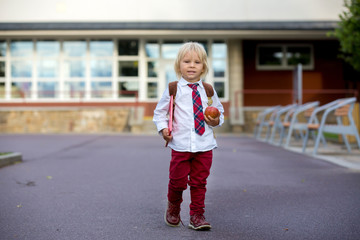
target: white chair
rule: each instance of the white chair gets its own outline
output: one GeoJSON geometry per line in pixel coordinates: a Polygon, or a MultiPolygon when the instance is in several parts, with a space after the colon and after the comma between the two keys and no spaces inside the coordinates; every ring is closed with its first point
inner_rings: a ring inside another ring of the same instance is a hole
{"type": "Polygon", "coordinates": [[[308,125],[303,143],[303,152],[307,151],[306,150],[309,134],[310,131],[317,132],[313,153],[313,156],[317,154],[318,149],[321,137],[324,132],[329,133],[341,134],[347,148],[348,152],[351,152],[351,148],[346,135],[351,135],[355,136],[359,150],[360,148],[360,139],[359,135],[358,130],[355,125],[352,113],[356,99],[354,96],[353,98],[339,99],[328,104],[320,108],[311,115],[310,120],[308,125]],[[329,124],[328,121],[329,114],[333,112],[336,118],[337,124],[329,124]],[[321,110],[325,110],[320,123],[318,123],[316,114],[317,115],[321,110]],[[349,121],[349,125],[343,125],[343,117],[348,117],[349,121]]]}
{"type": "Polygon", "coordinates": [[[264,127],[268,127],[269,126],[269,122],[272,121],[272,118],[275,111],[279,108],[280,108],[280,105],[276,105],[278,106],[275,106],[267,108],[263,111],[258,114],[254,131],[254,137],[257,139],[261,139],[261,135],[264,127]]]}
{"type": "Polygon", "coordinates": [[[286,140],[285,147],[289,147],[291,139],[295,131],[298,131],[299,135],[300,135],[302,140],[304,139],[304,133],[306,132],[307,126],[308,123],[312,113],[319,104],[318,100],[314,102],[312,102],[306,103],[297,107],[293,114],[290,122],[286,123],[284,127],[288,128],[288,132],[286,140]],[[302,120],[301,117],[305,117],[305,121],[302,120]]]}
{"type": "Polygon", "coordinates": [[[277,131],[279,131],[279,135],[280,134],[283,128],[283,124],[282,119],[285,114],[286,116],[286,113],[297,106],[297,104],[290,104],[280,108],[276,113],[275,119],[274,120],[272,124],[271,135],[268,143],[275,144],[275,136],[277,131]]]}

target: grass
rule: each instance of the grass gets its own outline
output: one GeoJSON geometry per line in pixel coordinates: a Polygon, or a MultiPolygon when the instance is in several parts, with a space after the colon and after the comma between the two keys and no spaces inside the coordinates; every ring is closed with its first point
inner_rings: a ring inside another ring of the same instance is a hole
{"type": "Polygon", "coordinates": [[[12,152],[0,152],[0,156],[5,155],[7,155],[11,153],[12,152]]]}
{"type": "Polygon", "coordinates": [[[324,137],[327,139],[329,139],[338,141],[339,139],[339,134],[332,133],[328,133],[324,132],[324,137]]]}

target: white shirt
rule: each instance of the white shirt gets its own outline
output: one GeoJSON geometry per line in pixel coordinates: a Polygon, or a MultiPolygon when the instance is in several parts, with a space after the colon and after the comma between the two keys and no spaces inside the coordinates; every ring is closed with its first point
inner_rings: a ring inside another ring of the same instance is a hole
{"type": "MultiPolygon", "coordinates": [[[[200,152],[212,150],[217,147],[217,146],[212,127],[205,123],[205,133],[201,136],[195,132],[194,123],[192,92],[193,90],[186,84],[190,84],[185,79],[181,78],[177,85],[177,91],[175,99],[174,115],[172,136],[173,138],[168,145],[172,150],[183,152],[200,152]]],[[[157,105],[154,114],[153,120],[159,132],[163,129],[168,127],[168,123],[169,103],[170,99],[168,86],[157,105]]],[[[224,110],[215,90],[214,88],[214,94],[212,98],[213,102],[211,106],[216,107],[220,112],[220,121],[218,126],[222,125],[224,121],[224,110]]],[[[208,106],[208,98],[201,80],[198,83],[198,90],[200,94],[203,108],[203,112],[208,106]]]]}

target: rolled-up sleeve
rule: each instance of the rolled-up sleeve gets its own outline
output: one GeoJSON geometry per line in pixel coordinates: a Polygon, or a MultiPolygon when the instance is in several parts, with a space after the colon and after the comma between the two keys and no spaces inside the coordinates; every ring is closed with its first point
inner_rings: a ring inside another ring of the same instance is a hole
{"type": "Polygon", "coordinates": [[[155,124],[159,133],[163,128],[168,128],[168,119],[169,105],[170,99],[168,87],[164,92],[156,107],[154,111],[153,121],[155,124]]]}

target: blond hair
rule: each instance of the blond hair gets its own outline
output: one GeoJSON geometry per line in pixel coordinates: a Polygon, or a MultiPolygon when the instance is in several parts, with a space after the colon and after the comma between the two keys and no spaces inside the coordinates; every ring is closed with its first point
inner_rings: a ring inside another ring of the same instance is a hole
{"type": "Polygon", "coordinates": [[[184,44],[183,44],[179,50],[174,64],[174,68],[177,76],[179,79],[181,78],[180,63],[186,54],[192,51],[194,51],[198,56],[200,60],[203,64],[203,72],[200,77],[203,78],[208,74],[209,68],[206,51],[202,45],[196,42],[188,42],[184,44]]]}

